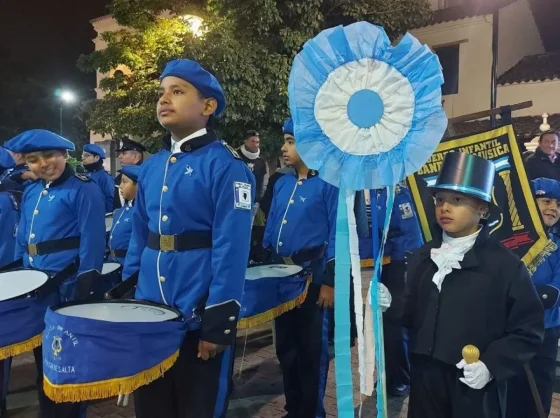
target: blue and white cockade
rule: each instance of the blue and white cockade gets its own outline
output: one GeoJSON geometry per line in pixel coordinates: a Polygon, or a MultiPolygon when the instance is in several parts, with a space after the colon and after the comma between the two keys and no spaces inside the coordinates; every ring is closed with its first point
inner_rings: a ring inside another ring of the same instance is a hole
{"type": "Polygon", "coordinates": [[[409,33],[393,48],[383,28],[364,22],[360,22],[345,27],[341,26],[326,30],[308,42],[294,60],[289,83],[290,110],[294,120],[298,151],[308,166],[319,171],[322,178],[332,184],[354,190],[374,189],[394,185],[420,168],[434,151],[445,132],[447,121],[441,102],[441,88],[443,77],[438,57],[409,33]]]}
{"type": "MultiPolygon", "coordinates": [[[[370,396],[374,388],[373,376],[376,365],[378,417],[387,417],[383,343],[382,311],[378,305],[377,284],[381,274],[382,250],[374,253],[375,267],[364,315],[361,294],[361,276],[353,191],[388,187],[385,224],[379,227],[383,232],[383,240],[376,242],[378,226],[373,221],[374,248],[383,248],[387,235],[396,184],[423,166],[438,145],[446,129],[447,121],[441,102],[442,71],[437,56],[408,33],[393,47],[383,28],[364,22],[327,29],[308,42],[294,60],[289,82],[290,109],[294,123],[297,151],[308,167],[318,171],[321,178],[339,188],[336,235],[335,300],[335,371],[339,418],[354,417],[349,325],[350,321],[349,304],[350,270],[354,277],[354,312],[358,334],[358,355],[360,367],[360,391],[370,396]]],[[[372,197],[372,208],[376,204],[372,197]]]]}

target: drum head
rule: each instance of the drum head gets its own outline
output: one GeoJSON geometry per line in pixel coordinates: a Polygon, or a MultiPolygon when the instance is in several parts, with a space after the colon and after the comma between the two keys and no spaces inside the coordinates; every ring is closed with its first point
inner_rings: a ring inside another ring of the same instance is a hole
{"type": "Polygon", "coordinates": [[[272,277],[274,278],[291,276],[300,273],[303,269],[302,267],[295,265],[289,265],[273,264],[271,265],[257,266],[251,267],[246,270],[246,280],[257,280],[266,277],[272,277]]]}
{"type": "Polygon", "coordinates": [[[35,270],[17,270],[13,271],[0,273],[0,301],[2,301],[23,296],[37,289],[46,283],[49,277],[46,273],[35,270]]]}
{"type": "Polygon", "coordinates": [[[82,318],[113,322],[131,322],[138,323],[143,322],[147,323],[156,322],[163,322],[179,318],[179,315],[174,311],[162,306],[151,305],[132,301],[124,301],[122,302],[105,302],[86,304],[78,304],[59,308],[56,312],[63,315],[82,318]]]}
{"type": "Polygon", "coordinates": [[[102,269],[101,274],[104,275],[112,273],[118,270],[122,266],[118,263],[115,263],[112,262],[108,263],[104,263],[102,269]]]}

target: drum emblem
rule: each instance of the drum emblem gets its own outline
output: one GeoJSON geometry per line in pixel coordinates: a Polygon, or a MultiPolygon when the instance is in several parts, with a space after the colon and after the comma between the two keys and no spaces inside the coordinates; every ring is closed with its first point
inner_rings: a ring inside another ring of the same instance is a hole
{"type": "Polygon", "coordinates": [[[52,346],[53,353],[55,357],[58,357],[58,355],[62,350],[62,341],[61,337],[55,336],[53,338],[52,346]]]}

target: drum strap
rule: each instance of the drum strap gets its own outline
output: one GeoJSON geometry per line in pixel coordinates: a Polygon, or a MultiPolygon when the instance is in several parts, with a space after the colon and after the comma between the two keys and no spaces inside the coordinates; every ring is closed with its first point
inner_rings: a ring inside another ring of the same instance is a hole
{"type": "Polygon", "coordinates": [[[277,258],[283,262],[284,264],[304,266],[305,264],[319,259],[323,257],[326,249],[326,245],[321,245],[321,246],[313,248],[301,250],[290,257],[286,257],[275,254],[277,258]]]}
{"type": "Polygon", "coordinates": [[[67,250],[78,249],[80,245],[80,237],[69,237],[65,238],[45,241],[38,243],[32,243],[28,244],[28,253],[30,256],[43,255],[55,253],[67,250]]]}
{"type": "Polygon", "coordinates": [[[165,252],[176,251],[184,251],[207,248],[212,248],[212,235],[210,231],[206,232],[188,232],[176,235],[162,235],[149,231],[147,246],[152,249],[165,252]]]}
{"type": "Polygon", "coordinates": [[[110,253],[112,257],[117,258],[125,258],[127,253],[127,250],[125,249],[110,249],[110,253]]]}
{"type": "Polygon", "coordinates": [[[77,259],[71,263],[57,273],[51,278],[42,286],[36,291],[40,296],[44,296],[58,290],[59,286],[65,281],[74,275],[78,271],[79,265],[79,259],[77,259]]]}
{"type": "Polygon", "coordinates": [[[20,258],[20,259],[14,261],[0,268],[0,272],[5,272],[16,269],[20,269],[23,268],[23,259],[20,258]]]}

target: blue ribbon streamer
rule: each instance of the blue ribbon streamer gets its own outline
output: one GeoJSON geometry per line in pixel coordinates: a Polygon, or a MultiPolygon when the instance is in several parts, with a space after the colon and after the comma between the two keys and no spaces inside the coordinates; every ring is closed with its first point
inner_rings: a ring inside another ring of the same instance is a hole
{"type": "Polygon", "coordinates": [[[349,236],[348,215],[346,201],[346,190],[342,187],[339,191],[336,225],[336,235],[335,252],[336,256],[335,273],[335,339],[334,343],[335,353],[335,371],[338,417],[343,418],[354,418],[353,391],[350,342],[350,270],[351,266],[349,236]]]}
{"type": "Polygon", "coordinates": [[[395,186],[387,187],[387,198],[384,221],[382,242],[379,242],[377,211],[377,198],[372,201],[372,228],[374,252],[374,273],[372,279],[370,300],[373,307],[373,321],[375,340],[376,361],[377,369],[377,418],[388,418],[387,404],[385,370],[384,336],[383,331],[383,316],[381,308],[378,303],[378,289],[377,284],[381,279],[383,251],[387,237],[394,202],[395,192],[395,186]],[[373,206],[374,202],[376,206],[373,206]]]}

